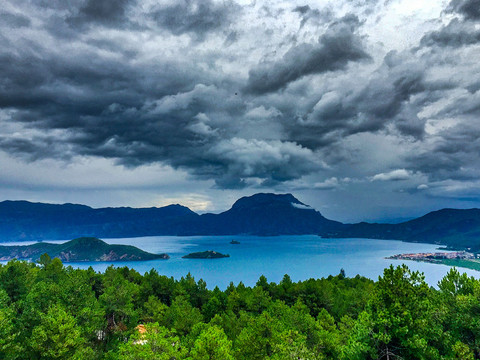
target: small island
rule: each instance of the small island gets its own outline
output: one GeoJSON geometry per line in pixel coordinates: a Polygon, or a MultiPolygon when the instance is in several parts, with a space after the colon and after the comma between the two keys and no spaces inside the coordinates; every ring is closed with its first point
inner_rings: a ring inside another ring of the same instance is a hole
{"type": "Polygon", "coordinates": [[[236,240],[231,240],[230,244],[235,244],[233,245],[240,244],[240,242],[236,240]]]}
{"type": "Polygon", "coordinates": [[[90,261],[95,262],[106,261],[110,262],[123,261],[141,261],[159,259],[169,259],[169,254],[154,254],[146,252],[136,247],[128,245],[110,245],[97,238],[91,237],[80,237],[61,244],[54,244],[46,242],[42,242],[24,246],[0,246],[0,260],[4,261],[8,261],[15,258],[21,260],[37,261],[41,255],[46,253],[52,258],[56,257],[65,262],[81,262],[90,261]]]}
{"type": "Polygon", "coordinates": [[[191,253],[182,257],[182,258],[189,259],[214,259],[230,257],[230,255],[228,254],[224,254],[211,250],[207,250],[209,251],[191,253]]]}

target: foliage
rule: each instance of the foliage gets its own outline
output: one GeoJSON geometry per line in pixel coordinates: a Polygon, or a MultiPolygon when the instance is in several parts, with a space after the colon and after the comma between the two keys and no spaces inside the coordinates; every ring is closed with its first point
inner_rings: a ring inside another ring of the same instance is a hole
{"type": "Polygon", "coordinates": [[[191,354],[191,359],[200,360],[233,360],[234,358],[232,354],[232,341],[228,340],[223,330],[217,326],[208,326],[205,330],[200,333],[194,344],[191,354]]]}
{"type": "Polygon", "coordinates": [[[42,256],[39,265],[15,260],[0,266],[0,359],[175,359],[179,360],[234,359],[262,360],[307,359],[371,360],[376,359],[458,359],[471,360],[480,358],[480,281],[452,269],[439,283],[437,290],[426,285],[422,274],[410,271],[406,266],[388,267],[376,282],[358,276],[349,279],[342,270],[338,276],[295,282],[286,274],[279,284],[271,283],[262,275],[254,287],[231,283],[225,290],[209,289],[203,280],[196,281],[191,274],[177,280],[161,275],[154,269],[143,275],[126,267],[118,268],[111,266],[103,273],[66,267],[56,258],[42,256]]]}
{"type": "Polygon", "coordinates": [[[181,346],[180,339],[176,336],[168,329],[159,325],[158,323],[153,323],[145,326],[145,333],[135,332],[130,338],[128,342],[120,345],[116,356],[112,358],[119,358],[129,360],[160,360],[181,359],[185,359],[185,351],[181,346]]]}

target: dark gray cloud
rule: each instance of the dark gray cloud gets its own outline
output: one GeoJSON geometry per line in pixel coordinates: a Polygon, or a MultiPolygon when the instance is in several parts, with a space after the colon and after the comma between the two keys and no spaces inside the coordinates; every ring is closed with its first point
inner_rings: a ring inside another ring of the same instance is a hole
{"type": "Polygon", "coordinates": [[[25,3],[26,7],[36,7],[39,9],[51,9],[65,11],[67,10],[76,11],[84,4],[85,4],[86,0],[71,0],[67,1],[61,0],[19,0],[20,3],[25,3]]]}
{"type": "MultiPolygon", "coordinates": [[[[405,54],[391,52],[385,57],[384,62],[370,78],[369,80],[356,86],[341,86],[323,94],[320,99],[309,108],[290,128],[293,137],[298,143],[311,148],[316,148],[328,146],[350,135],[366,132],[377,132],[385,129],[390,125],[404,136],[420,139],[425,135],[425,120],[418,117],[415,110],[418,106],[412,102],[412,98],[419,94],[424,94],[435,90],[435,84],[428,83],[425,79],[423,64],[410,62],[405,54]]],[[[428,102],[429,96],[425,95],[426,99],[421,98],[416,101],[428,102]]]]}
{"type": "MultiPolygon", "coordinates": [[[[478,155],[480,151],[480,125],[478,121],[480,113],[480,94],[479,90],[480,76],[478,65],[473,65],[472,60],[476,55],[480,41],[480,34],[474,22],[475,15],[470,6],[476,2],[466,2],[452,1],[449,6],[449,10],[454,10],[464,15],[466,20],[455,18],[448,25],[427,34],[421,39],[421,45],[432,48],[423,57],[429,59],[429,63],[440,67],[447,66],[453,70],[449,74],[448,85],[438,91],[437,98],[432,97],[430,103],[435,104],[429,120],[430,125],[435,130],[419,150],[407,157],[410,168],[420,171],[436,184],[431,191],[437,197],[446,196],[450,197],[468,193],[471,187],[473,192],[478,192],[478,186],[474,183],[480,175],[478,168],[478,155]]],[[[439,75],[432,72],[433,77],[439,75]]]]}
{"type": "Polygon", "coordinates": [[[214,87],[202,86],[196,83],[216,81],[210,74],[194,66],[188,61],[163,59],[137,66],[133,62],[142,60],[127,57],[119,43],[117,52],[104,51],[105,47],[85,46],[79,51],[74,47],[69,49],[69,44],[59,43],[63,50],[45,48],[38,44],[34,47],[4,42],[0,56],[0,108],[16,110],[10,115],[10,121],[23,125],[25,137],[13,137],[0,133],[0,147],[12,155],[20,156],[29,161],[50,157],[64,159],[79,155],[112,158],[127,166],[136,166],[148,163],[164,161],[176,168],[181,167],[198,170],[198,176],[223,177],[226,160],[215,160],[214,155],[210,158],[204,153],[213,145],[209,137],[202,133],[202,123],[196,117],[199,113],[216,111],[228,117],[233,113],[242,112],[240,100],[231,92],[227,95],[221,92],[215,93],[214,87]],[[232,101],[225,100],[222,107],[216,104],[216,99],[232,96],[232,101]]]}
{"type": "Polygon", "coordinates": [[[408,158],[412,168],[424,173],[433,181],[441,181],[449,179],[462,181],[478,179],[479,174],[478,169],[478,154],[480,150],[480,143],[479,139],[480,133],[480,129],[474,127],[459,126],[442,132],[431,146],[419,154],[414,154],[408,158]]]}
{"type": "Polygon", "coordinates": [[[480,20],[480,0],[452,0],[449,4],[447,8],[447,12],[454,12],[458,13],[462,15],[467,19],[472,20],[480,20]]]}
{"type": "Polygon", "coordinates": [[[2,77],[0,89],[0,106],[5,107],[15,107],[19,109],[33,111],[42,111],[35,121],[52,123],[51,126],[62,125],[62,120],[57,123],[55,119],[68,119],[65,123],[65,127],[72,126],[84,116],[100,115],[111,103],[119,103],[128,108],[142,106],[146,98],[154,98],[181,91],[193,87],[191,82],[202,77],[195,70],[184,67],[182,62],[164,61],[139,67],[131,65],[132,58],[126,58],[121,51],[115,59],[102,57],[99,53],[103,49],[91,48],[79,52],[65,53],[60,56],[40,47],[25,47],[19,51],[8,52],[7,46],[0,55],[0,73],[2,77]]]}
{"type": "MultiPolygon", "coordinates": [[[[453,180],[458,181],[470,181],[478,179],[480,172],[478,168],[478,155],[480,151],[480,125],[478,121],[480,114],[480,92],[470,87],[469,82],[478,83],[480,76],[477,69],[468,74],[468,81],[464,80],[464,88],[458,87],[450,89],[457,95],[443,104],[442,98],[436,112],[432,117],[431,123],[434,127],[437,122],[444,125],[436,126],[437,130],[434,135],[430,137],[429,142],[422,147],[421,151],[411,154],[407,159],[411,167],[426,174],[431,181],[439,181],[453,180]]],[[[462,187],[457,183],[456,187],[462,187]]]]}
{"type": "Polygon", "coordinates": [[[54,136],[33,136],[28,138],[8,137],[0,136],[0,148],[14,155],[31,162],[42,159],[49,158],[54,158],[61,159],[66,161],[71,159],[72,154],[69,150],[70,146],[59,141],[58,137],[54,136]]]}
{"type": "Polygon", "coordinates": [[[349,15],[331,24],[326,33],[319,38],[318,43],[314,44],[304,43],[293,47],[285,54],[281,60],[273,63],[268,62],[260,64],[249,71],[249,77],[245,92],[253,94],[264,94],[282,89],[292,82],[308,75],[316,74],[345,69],[349,63],[364,60],[371,59],[363,47],[363,39],[355,33],[360,23],[357,17],[349,15]]]}
{"type": "Polygon", "coordinates": [[[188,33],[201,39],[203,39],[207,33],[226,27],[235,15],[236,17],[242,9],[232,1],[215,2],[211,0],[179,0],[156,5],[150,14],[160,27],[169,30],[172,34],[177,35],[188,33]]]}
{"type": "Polygon", "coordinates": [[[236,31],[231,31],[225,39],[224,44],[227,47],[235,43],[238,39],[238,32],[236,31]]]}
{"type": "Polygon", "coordinates": [[[80,15],[84,17],[86,21],[93,21],[97,22],[108,23],[120,21],[124,19],[126,8],[131,2],[130,0],[88,0],[84,6],[80,10],[80,15]]]}
{"type": "Polygon", "coordinates": [[[80,27],[98,25],[113,27],[123,26],[123,27],[132,25],[128,21],[127,13],[129,8],[135,5],[136,0],[86,0],[82,3],[78,4],[76,10],[74,7],[70,7],[71,15],[67,17],[66,22],[76,28],[80,27]]]}
{"type": "MultiPolygon", "coordinates": [[[[146,3],[142,6],[134,0],[110,1],[70,1],[32,2],[11,0],[16,12],[0,14],[0,149],[11,156],[31,161],[54,158],[72,164],[80,158],[108,159],[127,168],[159,164],[182,170],[195,180],[209,180],[219,188],[302,186],[332,191],[345,189],[355,182],[369,184],[372,177],[387,178],[392,170],[404,169],[404,185],[416,190],[417,178],[436,181],[470,179],[478,175],[474,169],[480,148],[475,137],[480,135],[478,126],[480,77],[474,61],[479,38],[472,13],[465,2],[452,2],[450,7],[460,14],[445,27],[434,21],[425,27],[429,31],[410,43],[390,29],[400,40],[393,46],[376,32],[376,14],[370,18],[369,11],[378,11],[379,3],[375,1],[349,3],[318,10],[311,2],[295,8],[278,3],[241,6],[232,1],[190,0],[146,3]],[[352,15],[342,17],[346,9],[357,9],[364,22],[352,15]]],[[[374,186],[393,186],[384,181],[374,186]]]]}
{"type": "Polygon", "coordinates": [[[395,128],[403,135],[409,137],[420,140],[424,138],[425,134],[426,119],[420,119],[415,110],[410,108],[404,108],[396,117],[394,123],[395,128]]]}
{"type": "MultiPolygon", "coordinates": [[[[204,63],[180,58],[173,60],[157,58],[152,62],[141,60],[139,52],[128,51],[126,46],[115,39],[92,39],[85,43],[75,38],[64,39],[59,33],[58,48],[44,47],[42,43],[14,43],[5,38],[0,56],[0,108],[13,110],[8,120],[23,127],[24,136],[0,135],[0,147],[11,154],[32,161],[43,158],[72,159],[76,156],[91,156],[114,159],[117,163],[130,167],[153,163],[167,164],[177,169],[185,169],[194,177],[202,179],[214,179],[219,187],[235,188],[263,183],[271,185],[293,180],[321,169],[325,166],[314,152],[313,148],[300,143],[283,124],[289,115],[267,104],[257,105],[248,104],[238,92],[240,80],[219,76],[216,68],[205,68],[204,63]],[[260,124],[265,130],[249,130],[260,124]]],[[[227,26],[232,12],[236,7],[233,3],[195,2],[188,1],[156,9],[157,20],[175,35],[191,32],[202,34],[227,26]]],[[[349,60],[368,57],[361,46],[361,38],[354,33],[359,24],[358,19],[348,16],[331,24],[314,49],[310,60],[313,70],[303,69],[306,73],[319,70],[313,63],[315,59],[324,62],[320,65],[334,71],[344,68],[349,60]]],[[[78,3],[76,21],[92,26],[119,26],[134,19],[126,19],[126,10],[132,3],[126,1],[118,3],[78,3]]],[[[67,28],[71,18],[72,9],[63,9],[66,27],[59,27],[58,32],[67,28]]],[[[237,40],[237,30],[231,30],[230,46],[237,40]]],[[[47,25],[52,21],[61,21],[62,16],[47,19],[47,25]]]]}
{"type": "Polygon", "coordinates": [[[302,6],[298,6],[292,11],[298,13],[301,18],[300,29],[302,29],[308,21],[314,22],[318,24],[321,22],[325,23],[331,21],[334,16],[333,12],[328,8],[324,9],[321,11],[318,9],[313,9],[308,5],[304,5],[302,6]]]}
{"type": "Polygon", "coordinates": [[[292,11],[300,13],[302,15],[304,15],[310,12],[311,10],[310,6],[308,5],[304,5],[302,6],[298,6],[292,11]]]}
{"type": "Polygon", "coordinates": [[[62,130],[62,135],[54,139],[50,135],[21,138],[0,137],[0,147],[9,153],[24,157],[28,161],[52,157],[64,159],[77,155],[110,158],[125,166],[137,166],[148,163],[162,162],[175,168],[186,169],[193,175],[201,179],[215,179],[219,187],[236,188],[249,185],[248,178],[259,178],[274,183],[293,179],[320,168],[311,151],[289,142],[237,138],[225,128],[221,129],[215,127],[216,122],[226,119],[239,122],[246,109],[242,101],[233,91],[221,90],[215,86],[197,85],[192,89],[187,89],[197,74],[187,72],[178,64],[162,64],[163,70],[146,68],[141,72],[119,63],[106,62],[96,58],[97,64],[91,64],[92,58],[76,58],[76,62],[53,59],[46,55],[37,57],[16,58],[12,55],[4,59],[2,70],[8,75],[10,83],[6,92],[0,96],[2,107],[15,107],[17,111],[13,118],[26,126],[25,132],[32,128],[54,131],[62,130]],[[156,78],[151,81],[145,78],[157,74],[156,78]]]}
{"type": "Polygon", "coordinates": [[[29,18],[21,14],[16,14],[8,12],[0,12],[0,22],[7,24],[10,28],[13,28],[26,27],[30,26],[31,22],[29,18]]]}
{"type": "MultiPolygon", "coordinates": [[[[420,66],[416,68],[410,64],[407,66],[398,63],[393,66],[385,65],[389,67],[378,74],[380,75],[373,78],[366,88],[360,94],[358,100],[360,103],[360,111],[369,113],[373,117],[379,119],[389,119],[393,118],[400,112],[402,104],[412,96],[426,90],[425,87],[423,68],[420,66]]],[[[389,54],[386,58],[386,63],[391,60],[389,54]]]]}
{"type": "Polygon", "coordinates": [[[101,27],[108,27],[113,28],[118,27],[122,29],[131,28],[132,24],[129,20],[129,11],[135,7],[137,0],[70,0],[66,1],[58,0],[18,0],[17,4],[22,5],[26,13],[29,13],[38,20],[42,21],[42,28],[48,31],[54,36],[60,38],[76,38],[84,31],[90,28],[101,27]]]}
{"type": "Polygon", "coordinates": [[[464,22],[458,19],[453,19],[449,24],[440,30],[431,32],[422,37],[420,44],[423,46],[430,46],[453,47],[453,48],[475,44],[480,42],[480,29],[478,29],[470,22],[464,22]]]}

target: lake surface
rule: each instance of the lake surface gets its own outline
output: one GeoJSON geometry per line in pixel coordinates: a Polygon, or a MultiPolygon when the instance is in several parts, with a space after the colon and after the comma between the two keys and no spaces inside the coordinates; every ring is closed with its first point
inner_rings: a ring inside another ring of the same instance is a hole
{"type": "MultiPolygon", "coordinates": [[[[244,236],[197,236],[187,237],[161,236],[134,238],[103,239],[106,243],[132,245],[151,253],[167,253],[172,257],[168,260],[158,260],[135,262],[114,262],[115,266],[127,266],[136,270],[143,274],[154,267],[160,274],[174,277],[178,279],[190,272],[197,280],[201,278],[205,280],[209,288],[219,287],[224,290],[232,280],[235,285],[241,281],[248,286],[253,286],[261,275],[265,275],[269,281],[279,282],[286,273],[295,281],[325,277],[338,274],[343,267],[347,276],[352,277],[358,274],[376,280],[390,264],[398,265],[404,262],[411,269],[423,272],[428,283],[433,286],[447,273],[450,267],[443,265],[401,260],[390,260],[384,258],[395,254],[413,252],[434,252],[439,245],[400,242],[402,241],[362,239],[324,239],[314,235],[304,235],[302,236],[284,236],[266,237],[244,236]],[[226,254],[230,254],[230,258],[216,259],[182,259],[183,255],[193,252],[211,250],[226,254]],[[239,241],[239,245],[229,244],[232,239],[239,241]]],[[[87,268],[91,266],[97,271],[103,271],[112,263],[104,262],[67,263],[77,268],[87,268]]],[[[480,278],[480,272],[462,268],[458,270],[480,278]]],[[[14,245],[14,243],[5,243],[4,245],[14,245]]],[[[49,241],[57,243],[65,241],[49,241]]],[[[29,244],[25,242],[16,244],[29,244]]]]}

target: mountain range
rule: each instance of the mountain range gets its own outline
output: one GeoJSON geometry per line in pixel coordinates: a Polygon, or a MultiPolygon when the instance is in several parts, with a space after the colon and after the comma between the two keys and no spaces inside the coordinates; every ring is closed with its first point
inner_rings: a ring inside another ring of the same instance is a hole
{"type": "Polygon", "coordinates": [[[177,204],[158,208],[131,208],[127,207],[95,209],[84,205],[32,203],[25,201],[0,201],[0,240],[5,241],[63,239],[70,239],[84,236],[105,238],[168,235],[184,236],[189,235],[246,235],[315,234],[325,231],[336,231],[342,224],[325,218],[317,211],[301,202],[290,194],[277,195],[260,193],[249,197],[244,197],[235,202],[230,210],[217,214],[198,214],[183,206],[177,204]]]}
{"type": "Polygon", "coordinates": [[[480,251],[480,209],[441,209],[443,210],[434,211],[415,219],[408,221],[396,224],[361,223],[348,225],[331,232],[322,233],[322,237],[339,238],[359,238],[382,239],[393,239],[411,242],[418,242],[439,244],[444,245],[451,249],[480,251]]]}
{"type": "Polygon", "coordinates": [[[314,234],[332,238],[361,238],[390,239],[441,244],[450,248],[480,250],[480,209],[445,209],[429,213],[419,218],[397,224],[375,224],[369,223],[347,224],[327,219],[319,212],[289,194],[260,193],[237,200],[229,210],[218,214],[198,214],[183,206],[177,204],[158,208],[101,208],[95,209],[84,205],[32,203],[25,201],[0,201],[0,241],[67,239],[82,237],[98,237],[105,238],[168,235],[178,236],[195,235],[255,235],[264,236],[314,234]]]}

